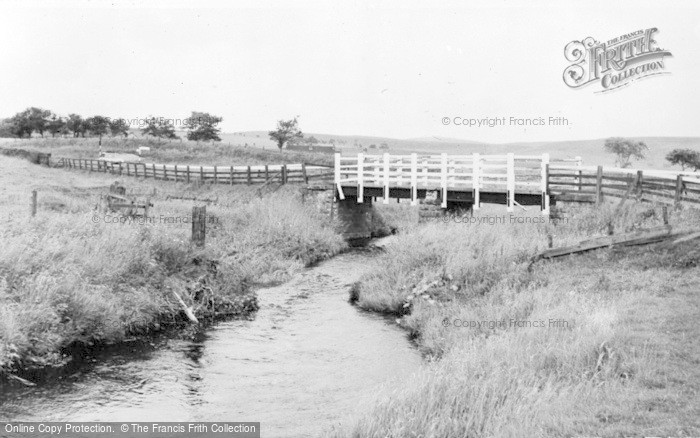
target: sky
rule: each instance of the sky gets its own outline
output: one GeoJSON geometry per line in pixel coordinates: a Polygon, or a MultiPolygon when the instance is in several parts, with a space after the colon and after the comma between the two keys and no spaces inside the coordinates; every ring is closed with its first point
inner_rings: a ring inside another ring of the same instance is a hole
{"type": "Polygon", "coordinates": [[[10,116],[32,105],[64,115],[71,113],[137,119],[153,115],[182,120],[195,110],[221,115],[223,132],[273,129],[277,120],[298,116],[301,129],[306,132],[410,138],[419,137],[455,138],[487,142],[576,140],[617,136],[700,136],[698,103],[700,99],[700,1],[618,1],[487,1],[455,2],[381,1],[186,1],[72,1],[0,1],[0,117],[10,116]],[[642,79],[612,93],[595,93],[600,87],[568,88],[561,77],[568,64],[563,49],[571,41],[591,37],[603,41],[651,26],[659,29],[655,36],[658,46],[673,53],[663,61],[668,74],[642,79]],[[569,125],[510,126],[510,117],[522,119],[565,117],[569,125]],[[507,126],[457,126],[456,119],[507,117],[507,126]]]}

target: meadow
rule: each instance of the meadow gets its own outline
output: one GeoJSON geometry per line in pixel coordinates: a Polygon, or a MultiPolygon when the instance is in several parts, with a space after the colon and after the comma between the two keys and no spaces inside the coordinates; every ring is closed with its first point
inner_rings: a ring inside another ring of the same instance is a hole
{"type": "MultiPolygon", "coordinates": [[[[234,145],[225,142],[213,143],[196,142],[184,140],[173,140],[151,139],[138,136],[127,138],[103,138],[100,150],[105,151],[134,154],[138,147],[149,147],[151,151],[144,153],[143,162],[165,164],[239,166],[239,165],[309,163],[333,165],[332,155],[280,150],[276,146],[265,148],[234,145]]],[[[0,139],[0,149],[9,149],[13,148],[52,154],[54,158],[65,157],[98,159],[100,147],[98,138],[42,138],[36,137],[29,139],[0,139]]]]}
{"type": "MultiPolygon", "coordinates": [[[[606,203],[600,208],[572,205],[565,207],[565,220],[554,224],[518,223],[470,224],[460,220],[415,225],[415,211],[406,210],[405,226],[375,263],[373,270],[354,286],[351,296],[362,309],[394,315],[396,322],[407,329],[430,363],[417,375],[406,376],[402,386],[381,391],[374,405],[360,411],[355,425],[330,434],[339,437],[385,437],[660,436],[697,436],[700,432],[700,407],[697,396],[700,385],[700,349],[696,341],[700,333],[697,322],[700,315],[699,278],[700,250],[696,241],[676,244],[662,243],[647,247],[602,250],[552,261],[541,261],[528,269],[531,257],[548,246],[548,234],[557,246],[571,244],[587,237],[605,235],[610,223],[618,233],[662,224],[661,208],[653,205],[630,204],[618,211],[614,203],[606,203]]],[[[700,229],[700,212],[687,209],[670,213],[670,224],[677,230],[700,229]]],[[[401,206],[392,206],[387,217],[400,218],[401,206]]],[[[482,216],[507,214],[502,209],[481,212],[482,216]]]]}
{"type": "Polygon", "coordinates": [[[174,292],[193,308],[198,318],[204,322],[224,317],[246,317],[257,308],[255,286],[281,282],[305,267],[342,251],[346,244],[327,221],[327,203],[317,204],[308,196],[304,202],[298,188],[286,186],[273,193],[261,193],[256,188],[204,186],[126,178],[120,180],[129,194],[153,202],[148,221],[101,210],[100,198],[118,178],[113,176],[46,168],[22,159],[0,156],[0,324],[0,375],[39,368],[60,366],[70,359],[65,353],[71,346],[115,343],[182,323],[185,319],[174,292]],[[207,205],[207,241],[204,249],[190,245],[192,205],[207,205]],[[31,190],[38,190],[38,205],[36,217],[30,215],[31,190]],[[189,201],[176,198],[195,198],[202,201],[189,201]]]}

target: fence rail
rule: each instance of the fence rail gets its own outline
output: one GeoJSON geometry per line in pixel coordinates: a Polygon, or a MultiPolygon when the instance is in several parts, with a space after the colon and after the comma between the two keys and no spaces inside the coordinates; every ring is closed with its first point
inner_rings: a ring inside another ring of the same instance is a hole
{"type": "Polygon", "coordinates": [[[119,162],[104,160],[73,158],[59,158],[57,162],[58,167],[127,176],[139,177],[190,183],[195,182],[221,184],[262,184],[270,180],[272,176],[279,174],[279,180],[282,184],[291,183],[307,183],[312,180],[328,180],[333,177],[333,172],[328,167],[319,165],[309,165],[305,163],[293,164],[241,166],[202,166],[124,162],[119,162]]]}

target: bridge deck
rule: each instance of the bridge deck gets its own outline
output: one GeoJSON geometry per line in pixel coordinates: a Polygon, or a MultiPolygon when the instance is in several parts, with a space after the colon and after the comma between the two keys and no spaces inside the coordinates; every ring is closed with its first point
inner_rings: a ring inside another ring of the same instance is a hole
{"type": "MultiPolygon", "coordinates": [[[[475,203],[475,195],[473,190],[448,188],[446,202],[455,202],[473,204],[475,203]]],[[[508,205],[508,192],[496,190],[491,191],[481,190],[479,194],[480,202],[493,204],[508,205]]],[[[524,205],[536,205],[541,206],[542,200],[542,194],[538,191],[533,191],[529,192],[516,192],[514,199],[517,204],[524,205]]],[[[412,187],[390,187],[388,198],[395,199],[412,199],[412,187]]],[[[385,193],[383,186],[373,185],[363,187],[363,197],[384,198],[385,193]]],[[[417,188],[416,193],[418,199],[425,199],[429,192],[438,192],[438,198],[441,199],[442,190],[439,187],[435,188],[417,188]]],[[[355,185],[341,185],[344,196],[356,198],[359,193],[359,188],[355,185]]]]}

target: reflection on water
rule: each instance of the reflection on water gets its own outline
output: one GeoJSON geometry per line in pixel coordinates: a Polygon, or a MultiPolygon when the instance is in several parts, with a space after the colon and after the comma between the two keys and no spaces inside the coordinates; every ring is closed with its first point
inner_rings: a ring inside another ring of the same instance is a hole
{"type": "Polygon", "coordinates": [[[395,379],[405,379],[418,369],[422,360],[404,332],[381,317],[358,310],[347,302],[349,285],[359,278],[371,255],[350,252],[304,272],[287,284],[258,291],[261,307],[254,320],[236,320],[219,324],[188,339],[159,339],[136,342],[103,352],[91,362],[71,374],[33,388],[13,389],[0,397],[0,419],[30,421],[261,421],[262,436],[315,436],[325,429],[340,424],[360,406],[373,398],[382,385],[395,379]]]}

